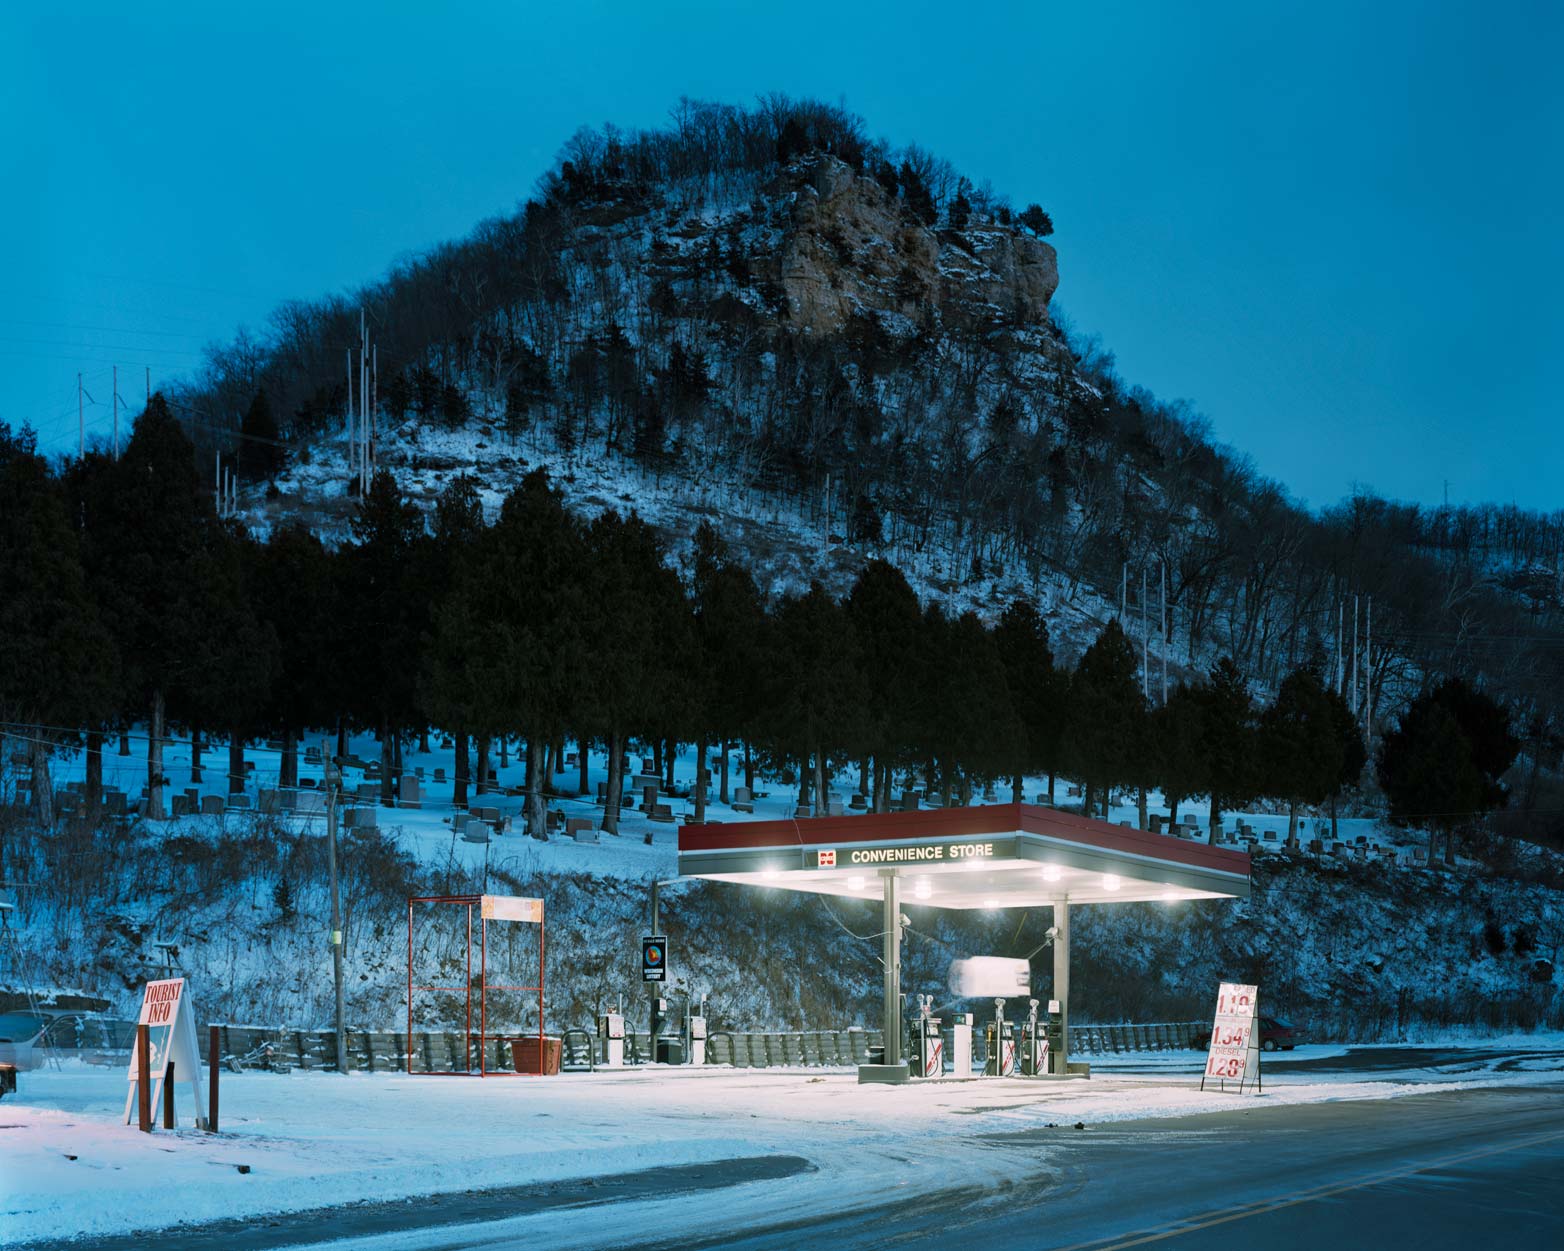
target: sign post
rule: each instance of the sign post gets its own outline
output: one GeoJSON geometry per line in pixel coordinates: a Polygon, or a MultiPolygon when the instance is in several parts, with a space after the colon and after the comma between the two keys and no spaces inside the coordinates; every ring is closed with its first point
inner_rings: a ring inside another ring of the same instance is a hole
{"type": "Polygon", "coordinates": [[[1256,1091],[1264,1091],[1261,1082],[1258,1019],[1258,987],[1254,985],[1221,983],[1201,1087],[1204,1091],[1207,1079],[1217,1080],[1219,1089],[1225,1090],[1226,1081],[1237,1080],[1240,1094],[1252,1083],[1256,1091]]]}
{"type": "Polygon", "coordinates": [[[195,1103],[195,1122],[198,1129],[207,1128],[207,1119],[202,1106],[201,1067],[193,1014],[188,1002],[186,979],[178,978],[147,982],[127,1078],[130,1084],[125,1111],[125,1122],[129,1125],[133,1109],[138,1110],[141,1128],[150,1129],[153,1110],[161,1101],[166,1128],[174,1127],[172,1082],[177,1078],[191,1085],[195,1103]]]}

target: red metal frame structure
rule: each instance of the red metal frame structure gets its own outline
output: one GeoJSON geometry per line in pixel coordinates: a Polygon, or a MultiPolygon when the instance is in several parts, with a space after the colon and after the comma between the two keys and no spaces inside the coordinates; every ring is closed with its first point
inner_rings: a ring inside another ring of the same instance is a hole
{"type": "Polygon", "coordinates": [[[408,905],[408,973],[406,1051],[406,1072],[414,1076],[412,1065],[413,1043],[413,993],[419,991],[465,994],[464,1040],[467,1069],[445,1073],[430,1070],[419,1075],[456,1076],[529,1076],[542,1074],[546,1070],[544,1032],[544,967],[545,941],[543,900],[533,898],[487,895],[411,896],[408,905]],[[413,928],[416,905],[452,905],[467,908],[466,977],[464,987],[413,984],[413,928]],[[538,993],[538,1073],[499,1069],[491,1070],[487,1068],[487,998],[489,990],[538,993]],[[487,974],[487,932],[490,919],[537,925],[538,937],[538,964],[536,985],[489,985],[487,974]],[[479,909],[479,944],[480,966],[478,1051],[479,1063],[476,1071],[471,1067],[472,1041],[472,1000],[473,908],[479,909]]]}

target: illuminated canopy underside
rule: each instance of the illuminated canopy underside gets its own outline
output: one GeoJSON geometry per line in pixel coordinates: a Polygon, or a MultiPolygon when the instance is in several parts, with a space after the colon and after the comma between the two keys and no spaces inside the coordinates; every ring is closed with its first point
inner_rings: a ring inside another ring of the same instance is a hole
{"type": "Polygon", "coordinates": [[[1079,904],[1249,897],[1249,861],[1246,853],[1134,830],[1042,807],[1011,804],[935,810],[731,824],[685,825],[679,833],[679,871],[682,876],[857,898],[883,898],[884,872],[891,869],[900,877],[904,904],[954,908],[1004,908],[1046,905],[1063,898],[1079,904]]]}

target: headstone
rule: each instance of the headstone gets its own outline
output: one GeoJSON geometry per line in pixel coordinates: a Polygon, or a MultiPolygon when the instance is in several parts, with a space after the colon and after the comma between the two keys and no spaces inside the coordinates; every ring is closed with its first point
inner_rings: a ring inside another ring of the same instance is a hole
{"type": "Polygon", "coordinates": [[[241,810],[249,810],[251,806],[250,796],[241,793],[227,795],[226,802],[228,811],[241,810]]]}
{"type": "Polygon", "coordinates": [[[856,792],[850,797],[848,805],[852,810],[862,810],[867,808],[867,801],[865,796],[856,792]]]}
{"type": "Polygon", "coordinates": [[[182,794],[176,794],[171,797],[171,806],[172,816],[176,818],[192,815],[192,805],[189,796],[182,794]]]}
{"type": "Polygon", "coordinates": [[[469,813],[459,812],[453,815],[451,823],[454,832],[460,834],[464,832],[473,819],[469,813]]]}
{"type": "Polygon", "coordinates": [[[417,809],[421,808],[421,792],[419,780],[416,774],[409,774],[405,773],[401,776],[399,791],[399,806],[404,808],[417,809]]]}
{"type": "Polygon", "coordinates": [[[224,796],[219,795],[202,795],[200,803],[200,811],[202,815],[222,815],[225,810],[224,796]]]}
{"type": "Polygon", "coordinates": [[[434,771],[434,782],[438,784],[444,784],[447,780],[444,767],[437,767],[434,771]]]}
{"type": "Polygon", "coordinates": [[[735,810],[748,813],[752,813],[754,809],[754,802],[751,790],[747,787],[739,786],[734,789],[732,806],[735,810]]]}
{"type": "Polygon", "coordinates": [[[326,795],[320,789],[300,790],[296,798],[295,811],[302,815],[324,814],[326,807],[326,795]]]}
{"type": "Polygon", "coordinates": [[[291,812],[297,810],[298,800],[298,791],[292,788],[288,788],[278,791],[278,806],[280,811],[291,812]]]}
{"type": "Polygon", "coordinates": [[[114,790],[105,790],[102,797],[103,810],[107,815],[119,817],[126,815],[127,796],[122,791],[114,790]]]}

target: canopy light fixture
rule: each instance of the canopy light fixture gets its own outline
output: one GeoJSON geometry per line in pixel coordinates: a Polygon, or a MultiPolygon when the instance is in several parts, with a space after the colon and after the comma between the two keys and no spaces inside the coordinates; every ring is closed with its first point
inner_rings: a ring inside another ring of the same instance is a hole
{"type": "Polygon", "coordinates": [[[995,910],[999,908],[999,900],[992,898],[987,898],[982,901],[983,908],[990,910],[995,910]]]}
{"type": "Polygon", "coordinates": [[[925,877],[921,877],[915,880],[914,887],[914,896],[919,899],[928,899],[932,893],[932,888],[929,879],[925,877]]]}
{"type": "Polygon", "coordinates": [[[1104,874],[1101,883],[1104,890],[1111,891],[1117,891],[1121,885],[1121,880],[1119,876],[1115,874],[1104,874]]]}
{"type": "Polygon", "coordinates": [[[762,877],[766,880],[775,880],[780,876],[779,870],[769,865],[762,870],[762,877]]]}
{"type": "Polygon", "coordinates": [[[847,880],[848,889],[855,891],[860,891],[864,889],[866,884],[865,878],[860,875],[852,875],[847,880]]]}
{"type": "Polygon", "coordinates": [[[1061,881],[1063,874],[1062,870],[1058,865],[1048,864],[1043,867],[1041,874],[1045,881],[1054,882],[1061,881]]]}

